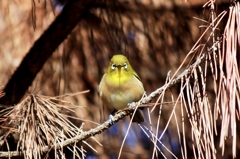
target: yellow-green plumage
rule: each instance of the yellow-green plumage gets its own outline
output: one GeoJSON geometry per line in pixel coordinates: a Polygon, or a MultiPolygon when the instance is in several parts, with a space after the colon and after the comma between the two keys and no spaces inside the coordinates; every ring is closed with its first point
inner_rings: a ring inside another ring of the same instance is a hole
{"type": "MultiPolygon", "coordinates": [[[[141,82],[139,77],[135,71],[132,68],[128,60],[125,56],[118,54],[120,55],[114,55],[111,60],[108,67],[107,71],[103,76],[99,85],[99,90],[100,96],[104,104],[110,109],[115,108],[113,109],[119,110],[127,107],[128,103],[135,102],[139,101],[141,98],[144,92],[144,88],[142,82],[141,82]]],[[[138,122],[143,122],[143,118],[141,114],[138,109],[134,117],[133,121],[138,122]]]]}

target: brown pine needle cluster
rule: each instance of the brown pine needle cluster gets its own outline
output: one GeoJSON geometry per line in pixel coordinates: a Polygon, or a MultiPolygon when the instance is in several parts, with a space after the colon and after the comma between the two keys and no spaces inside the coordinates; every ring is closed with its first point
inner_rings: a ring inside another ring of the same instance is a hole
{"type": "MultiPolygon", "coordinates": [[[[72,111],[71,109],[74,105],[66,101],[60,99],[56,97],[50,97],[39,95],[29,94],[22,102],[13,107],[2,110],[0,116],[2,117],[1,121],[3,122],[1,125],[1,129],[3,129],[5,133],[1,137],[1,144],[10,145],[6,139],[10,135],[17,137],[17,151],[22,152],[25,158],[41,158],[42,155],[47,155],[47,152],[43,152],[42,149],[47,146],[47,147],[51,147],[60,143],[67,139],[71,138],[81,133],[82,130],[70,122],[67,115],[63,114],[62,112],[72,111]]],[[[56,151],[59,156],[61,154],[62,148],[60,147],[56,147],[54,151],[56,151]]],[[[83,150],[78,149],[75,153],[80,151],[84,154],[83,150]]],[[[47,151],[50,152],[51,148],[47,151]]]]}
{"type": "Polygon", "coordinates": [[[220,50],[219,57],[219,61],[220,71],[216,76],[219,80],[217,94],[215,109],[216,119],[220,117],[222,120],[222,125],[220,143],[220,147],[222,147],[222,153],[224,153],[225,147],[225,140],[229,135],[232,136],[232,153],[234,157],[236,157],[237,137],[237,123],[240,119],[240,72],[239,74],[240,68],[240,56],[239,52],[240,46],[240,2],[235,2],[229,9],[229,16],[224,32],[224,37],[222,53],[220,50]]]}

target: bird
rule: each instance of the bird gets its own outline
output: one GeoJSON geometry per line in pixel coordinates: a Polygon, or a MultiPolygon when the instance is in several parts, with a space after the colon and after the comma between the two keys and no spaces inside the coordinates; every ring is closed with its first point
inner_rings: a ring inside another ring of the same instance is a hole
{"type": "MultiPolygon", "coordinates": [[[[112,57],[110,61],[106,72],[103,76],[99,84],[98,90],[99,92],[100,97],[103,102],[104,105],[110,110],[120,110],[125,108],[129,106],[130,103],[133,103],[139,101],[142,97],[145,91],[142,83],[139,76],[138,75],[133,69],[128,60],[127,57],[121,54],[117,54],[112,57]]],[[[142,115],[141,110],[137,109],[135,114],[133,118],[133,122],[141,123],[145,121],[142,115]]]]}

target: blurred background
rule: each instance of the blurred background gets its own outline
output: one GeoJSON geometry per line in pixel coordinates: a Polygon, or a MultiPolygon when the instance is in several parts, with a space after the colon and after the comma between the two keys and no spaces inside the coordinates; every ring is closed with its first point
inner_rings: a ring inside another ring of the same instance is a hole
{"type": "MultiPolygon", "coordinates": [[[[78,127],[84,122],[84,131],[97,126],[91,121],[101,124],[108,119],[109,112],[104,108],[97,91],[99,81],[106,70],[110,59],[115,54],[124,54],[129,60],[132,66],[139,75],[148,94],[162,86],[165,82],[169,71],[173,74],[183,61],[187,54],[206,28],[210,21],[212,12],[209,6],[202,6],[208,1],[200,0],[166,0],[121,0],[117,1],[105,0],[92,3],[88,14],[79,20],[73,29],[49,57],[34,79],[32,83],[27,83],[29,87],[25,95],[29,93],[40,94],[48,96],[54,96],[90,90],[90,92],[85,94],[64,99],[86,108],[78,107],[72,115],[82,120],[72,120],[78,127]]],[[[0,71],[1,75],[0,84],[2,91],[13,74],[36,41],[53,22],[71,0],[16,0],[10,1],[0,0],[0,71]]],[[[137,124],[132,125],[122,151],[121,158],[157,158],[176,158],[167,151],[170,150],[177,158],[182,158],[180,143],[176,127],[177,122],[181,123],[181,108],[176,106],[175,111],[179,121],[171,120],[169,125],[161,140],[162,144],[158,143],[159,150],[158,155],[153,155],[153,144],[145,133],[141,130],[137,124]]],[[[103,133],[94,137],[104,146],[99,145],[93,140],[88,138],[87,142],[99,152],[97,153],[84,144],[87,159],[102,158],[117,158],[121,145],[129,124],[129,117],[122,120],[103,133]]],[[[165,97],[165,103],[161,109],[161,123],[157,125],[158,116],[160,112],[160,106],[151,113],[152,125],[149,124],[147,110],[143,110],[146,122],[143,124],[148,127],[153,126],[155,131],[158,127],[159,135],[162,134],[173,108],[173,104],[166,104],[172,100],[172,94],[176,98],[179,93],[180,84],[176,84],[165,97]]],[[[185,114],[185,129],[188,153],[187,158],[194,158],[194,153],[192,149],[191,132],[191,127],[185,114]]],[[[230,6],[229,0],[217,0],[215,4],[215,14],[219,14],[230,6]]],[[[219,25],[215,33],[221,37],[227,19],[226,15],[219,25]]],[[[221,149],[217,158],[233,158],[231,147],[226,147],[225,156],[221,157],[221,149]]],[[[214,96],[213,85],[209,84],[207,88],[210,98],[214,96]]],[[[210,33],[201,39],[201,43],[211,47],[212,43],[206,43],[210,33]]],[[[35,61],[28,64],[29,68],[35,68],[35,61]]],[[[185,65],[190,63],[195,57],[186,59],[185,65]]],[[[66,158],[72,158],[71,152],[66,152],[66,158]]],[[[51,45],[52,40],[45,40],[47,45],[51,45]]],[[[216,148],[218,148],[218,139],[216,135],[216,148]]],[[[56,30],[57,34],[61,34],[61,30],[56,30]]],[[[24,71],[21,76],[28,76],[24,71]]],[[[18,103],[10,103],[13,105],[18,103]]]]}

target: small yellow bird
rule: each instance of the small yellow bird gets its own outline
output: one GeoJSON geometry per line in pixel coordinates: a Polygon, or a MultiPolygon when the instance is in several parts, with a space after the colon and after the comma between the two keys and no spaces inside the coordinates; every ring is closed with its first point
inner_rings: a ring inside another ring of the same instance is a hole
{"type": "MultiPolygon", "coordinates": [[[[142,82],[141,82],[139,77],[135,71],[133,69],[130,64],[128,60],[124,55],[119,54],[113,56],[109,64],[107,71],[103,76],[100,82],[98,91],[103,102],[108,108],[108,109],[113,110],[113,109],[118,110],[128,107],[128,103],[136,102],[140,100],[144,93],[144,88],[142,82]]],[[[137,122],[140,123],[144,121],[144,119],[140,111],[141,110],[137,110],[133,119],[133,122],[137,122]]]]}

